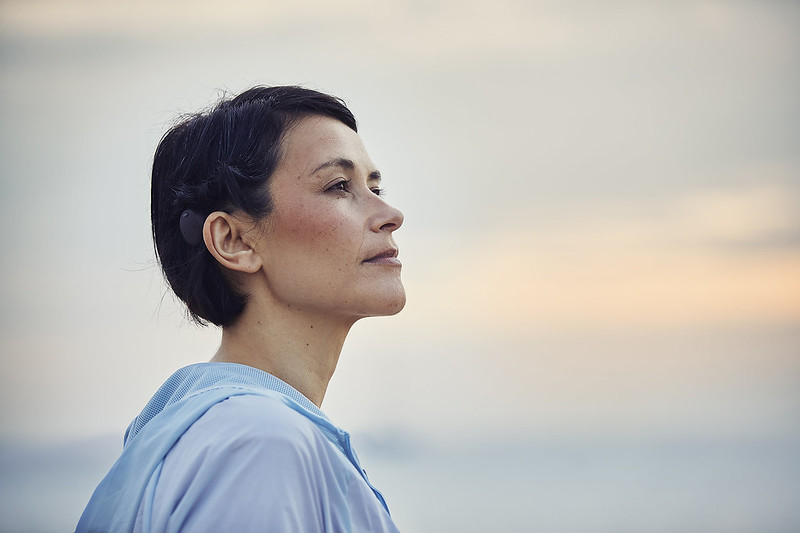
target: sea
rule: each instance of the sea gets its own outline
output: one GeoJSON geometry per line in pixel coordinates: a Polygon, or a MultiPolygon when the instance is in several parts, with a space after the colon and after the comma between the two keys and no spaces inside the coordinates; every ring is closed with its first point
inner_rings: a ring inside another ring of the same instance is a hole
{"type": "MultiPolygon", "coordinates": [[[[591,533],[800,533],[800,440],[789,438],[758,438],[740,439],[657,436],[633,439],[533,435],[511,438],[477,432],[442,442],[406,435],[354,435],[353,440],[372,482],[382,490],[399,530],[414,533],[505,533],[524,532],[591,533]]],[[[108,436],[56,444],[0,443],[0,533],[51,533],[72,531],[92,491],[121,450],[121,436],[108,436]]]]}

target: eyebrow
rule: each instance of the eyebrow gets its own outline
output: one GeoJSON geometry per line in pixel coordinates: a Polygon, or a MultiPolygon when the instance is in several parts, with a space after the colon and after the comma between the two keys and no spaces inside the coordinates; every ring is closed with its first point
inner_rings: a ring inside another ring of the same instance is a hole
{"type": "MultiPolygon", "coordinates": [[[[355,164],[352,160],[344,158],[334,158],[321,164],[312,171],[311,174],[315,174],[321,170],[326,168],[338,166],[351,171],[355,169],[355,164]]],[[[367,180],[374,181],[381,181],[381,173],[377,170],[370,172],[367,180]]]]}

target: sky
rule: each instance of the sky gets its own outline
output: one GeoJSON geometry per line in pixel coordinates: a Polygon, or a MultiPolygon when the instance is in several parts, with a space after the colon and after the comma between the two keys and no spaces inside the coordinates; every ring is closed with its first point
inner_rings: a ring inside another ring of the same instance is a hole
{"type": "Polygon", "coordinates": [[[300,84],[342,96],[359,120],[359,132],[384,178],[388,200],[406,213],[397,235],[409,304],[397,317],[363,320],[352,330],[322,409],[338,423],[354,433],[439,443],[521,442],[540,435],[594,442],[672,437],[796,443],[800,435],[800,105],[800,4],[788,1],[393,1],[229,2],[225,8],[211,1],[1,0],[0,5],[0,218],[5,239],[0,267],[0,442],[60,444],[103,435],[119,435],[163,380],[182,365],[208,359],[216,349],[220,332],[191,325],[164,285],[153,254],[149,231],[149,167],[157,141],[176,117],[256,84],[300,84]]]}

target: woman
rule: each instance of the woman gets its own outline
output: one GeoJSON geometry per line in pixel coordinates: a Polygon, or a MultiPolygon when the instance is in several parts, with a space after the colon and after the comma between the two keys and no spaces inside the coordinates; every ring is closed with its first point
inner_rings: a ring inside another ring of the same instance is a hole
{"type": "Polygon", "coordinates": [[[381,198],[380,175],[358,136],[355,118],[339,99],[300,87],[256,87],[174,126],[161,140],[154,158],[152,181],[152,228],[157,254],[169,284],[197,321],[222,326],[222,342],[212,361],[180,369],[165,383],[127,430],[123,454],[95,491],[78,525],[77,531],[146,532],[205,531],[396,531],[381,494],[370,484],[350,444],[349,435],[334,425],[319,409],[349,329],[361,317],[396,314],[406,303],[393,233],[403,223],[403,215],[381,198]]]}

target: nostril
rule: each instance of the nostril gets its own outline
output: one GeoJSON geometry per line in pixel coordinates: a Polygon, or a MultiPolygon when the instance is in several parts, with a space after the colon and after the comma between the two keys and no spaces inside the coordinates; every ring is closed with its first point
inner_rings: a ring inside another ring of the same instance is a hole
{"type": "Polygon", "coordinates": [[[377,218],[373,220],[373,224],[371,226],[374,231],[393,231],[399,228],[402,224],[404,220],[404,216],[401,211],[383,202],[384,209],[380,213],[376,213],[377,218]]]}

